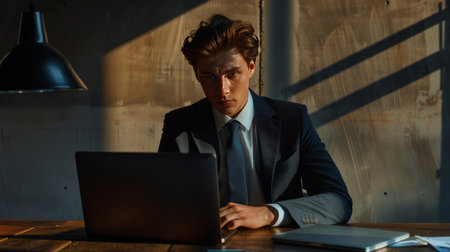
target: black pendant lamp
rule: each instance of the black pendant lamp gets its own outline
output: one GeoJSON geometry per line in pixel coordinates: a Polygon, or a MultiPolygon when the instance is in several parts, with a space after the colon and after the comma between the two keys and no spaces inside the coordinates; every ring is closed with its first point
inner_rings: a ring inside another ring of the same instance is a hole
{"type": "Polygon", "coordinates": [[[31,1],[29,11],[22,13],[20,28],[20,32],[17,46],[7,53],[0,63],[0,93],[20,93],[43,92],[58,92],[65,91],[86,90],[87,88],[71,66],[64,56],[48,43],[44,21],[40,12],[36,11],[33,1],[31,1]]]}

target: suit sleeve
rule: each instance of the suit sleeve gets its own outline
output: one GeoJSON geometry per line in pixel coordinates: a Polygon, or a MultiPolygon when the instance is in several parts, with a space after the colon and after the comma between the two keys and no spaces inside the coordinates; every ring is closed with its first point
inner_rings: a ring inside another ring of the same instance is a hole
{"type": "Polygon", "coordinates": [[[291,218],[300,227],[304,227],[316,224],[333,224],[347,222],[351,216],[352,210],[352,201],[342,177],[339,171],[318,135],[312,125],[305,106],[302,106],[301,115],[299,141],[299,163],[297,168],[300,176],[303,188],[306,189],[308,196],[285,200],[278,202],[287,212],[286,218],[291,218]]]}

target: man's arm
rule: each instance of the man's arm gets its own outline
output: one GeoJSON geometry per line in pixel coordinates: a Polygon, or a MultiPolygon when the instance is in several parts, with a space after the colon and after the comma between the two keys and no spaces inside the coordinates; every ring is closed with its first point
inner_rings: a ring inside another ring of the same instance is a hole
{"type": "Polygon", "coordinates": [[[352,201],[342,177],[339,171],[313,126],[307,113],[306,107],[302,106],[301,117],[299,147],[300,145],[300,160],[298,169],[301,173],[301,181],[309,196],[284,200],[277,202],[288,212],[287,217],[291,217],[299,227],[304,227],[316,224],[335,224],[349,221],[352,211],[352,201]]]}
{"type": "Polygon", "coordinates": [[[289,225],[296,224],[302,228],[317,224],[333,224],[347,222],[351,214],[351,207],[349,208],[347,201],[337,194],[332,192],[328,192],[296,199],[282,201],[278,202],[287,212],[286,216],[287,220],[283,221],[281,225],[289,225]]]}
{"type": "Polygon", "coordinates": [[[279,221],[279,217],[280,212],[271,205],[257,206],[248,206],[230,202],[230,203],[220,209],[221,227],[230,230],[235,229],[241,226],[249,228],[259,228],[265,226],[273,226],[276,222],[280,221],[279,226],[297,226],[304,228],[318,223],[325,224],[333,224],[342,222],[346,215],[345,206],[340,206],[345,202],[333,193],[325,193],[308,197],[278,202],[276,203],[283,206],[283,219],[279,221]],[[294,210],[294,215],[289,212],[294,210]]]}

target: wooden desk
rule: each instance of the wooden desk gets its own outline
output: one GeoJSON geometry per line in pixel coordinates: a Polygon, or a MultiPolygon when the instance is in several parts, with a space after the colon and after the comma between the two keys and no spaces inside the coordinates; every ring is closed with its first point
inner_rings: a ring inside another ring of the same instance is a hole
{"type": "MultiPolygon", "coordinates": [[[[44,221],[22,220],[0,220],[0,251],[99,251],[206,251],[211,248],[242,249],[248,251],[332,251],[330,250],[296,246],[294,250],[289,250],[289,248],[282,245],[272,244],[271,237],[274,233],[289,230],[288,228],[264,228],[256,230],[240,230],[224,245],[215,247],[213,246],[203,246],[179,244],[143,243],[111,242],[89,241],[86,236],[83,221],[44,221]]],[[[352,226],[375,228],[390,230],[404,231],[408,232],[412,235],[433,236],[450,236],[450,223],[430,223],[419,224],[413,223],[394,223],[390,224],[348,224],[352,226]]],[[[378,251],[435,251],[430,247],[410,247],[408,248],[385,248],[378,251]]]]}

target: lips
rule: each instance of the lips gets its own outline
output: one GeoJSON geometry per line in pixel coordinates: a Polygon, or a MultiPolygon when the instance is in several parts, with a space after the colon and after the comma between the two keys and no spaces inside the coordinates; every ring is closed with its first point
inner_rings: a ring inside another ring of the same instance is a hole
{"type": "Polygon", "coordinates": [[[222,101],[218,101],[219,105],[221,105],[227,107],[232,106],[232,105],[234,102],[234,100],[220,100],[222,101]]]}

